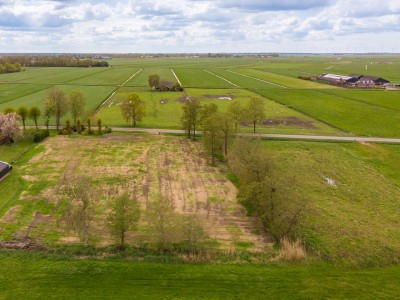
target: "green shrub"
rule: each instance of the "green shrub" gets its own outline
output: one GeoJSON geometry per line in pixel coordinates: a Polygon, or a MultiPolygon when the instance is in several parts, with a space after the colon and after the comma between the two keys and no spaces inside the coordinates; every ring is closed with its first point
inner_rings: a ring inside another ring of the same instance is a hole
{"type": "Polygon", "coordinates": [[[49,130],[36,130],[34,135],[33,138],[34,142],[37,143],[41,142],[43,140],[47,137],[49,136],[49,130]]]}

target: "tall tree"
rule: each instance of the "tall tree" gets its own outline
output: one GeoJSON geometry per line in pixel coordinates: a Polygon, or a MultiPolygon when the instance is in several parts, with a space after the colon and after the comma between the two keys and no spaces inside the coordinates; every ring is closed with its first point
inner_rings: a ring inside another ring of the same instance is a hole
{"type": "Polygon", "coordinates": [[[256,97],[252,97],[249,102],[247,106],[247,119],[253,123],[253,131],[255,134],[256,130],[256,124],[261,122],[262,121],[266,118],[265,111],[265,106],[264,101],[262,98],[256,97]]]}
{"type": "Polygon", "coordinates": [[[145,104],[140,98],[137,94],[132,93],[124,96],[123,96],[120,108],[121,108],[121,112],[124,118],[127,122],[132,122],[132,127],[136,127],[138,121],[141,121],[145,115],[145,104]]]}
{"type": "Polygon", "coordinates": [[[66,115],[69,110],[69,107],[67,99],[64,92],[61,90],[57,88],[53,88],[51,89],[50,89],[45,98],[45,108],[47,112],[52,112],[56,118],[56,122],[57,130],[59,130],[60,122],[61,118],[66,115]]]}
{"type": "Polygon", "coordinates": [[[182,107],[183,113],[181,117],[181,123],[184,130],[188,133],[188,137],[190,138],[191,134],[192,131],[193,133],[193,139],[196,140],[196,126],[198,126],[199,125],[202,114],[202,107],[199,100],[195,99],[191,100],[189,97],[185,101],[184,105],[182,107]]]}
{"type": "Polygon", "coordinates": [[[73,125],[75,128],[77,119],[83,115],[84,113],[85,106],[86,102],[83,94],[80,90],[76,90],[71,92],[68,97],[70,111],[73,121],[73,125]]]}
{"type": "Polygon", "coordinates": [[[17,113],[21,118],[23,124],[23,128],[25,131],[25,124],[26,120],[28,117],[29,113],[28,109],[24,106],[20,106],[17,110],[17,113]]]}
{"type": "Polygon", "coordinates": [[[223,134],[223,138],[224,154],[226,160],[228,156],[228,149],[229,137],[233,135],[236,131],[235,130],[234,124],[235,122],[233,118],[229,112],[225,112],[223,113],[219,113],[218,115],[219,127],[223,134]]]}
{"type": "Polygon", "coordinates": [[[228,106],[227,111],[231,116],[234,122],[235,126],[235,132],[239,131],[238,130],[238,124],[242,121],[246,120],[247,115],[246,110],[239,101],[231,101],[228,106]]]}
{"type": "Polygon", "coordinates": [[[204,147],[211,157],[211,164],[215,167],[215,158],[218,151],[221,147],[222,143],[222,139],[223,133],[220,126],[221,125],[219,115],[215,113],[203,120],[202,126],[202,130],[203,136],[202,140],[204,147]]]}
{"type": "Polygon", "coordinates": [[[38,128],[38,122],[37,124],[38,119],[41,115],[41,110],[36,106],[32,107],[29,111],[29,118],[33,120],[35,124],[36,128],[37,130],[38,128]]]}
{"type": "Polygon", "coordinates": [[[112,202],[111,206],[111,210],[108,216],[108,224],[112,235],[119,241],[119,245],[121,249],[125,249],[125,243],[126,233],[131,230],[136,230],[140,217],[140,206],[139,202],[134,200],[126,193],[115,198],[112,202]]]}
{"type": "Polygon", "coordinates": [[[158,89],[160,85],[160,76],[158,74],[154,74],[149,76],[148,81],[150,88],[154,89],[158,89]]]}

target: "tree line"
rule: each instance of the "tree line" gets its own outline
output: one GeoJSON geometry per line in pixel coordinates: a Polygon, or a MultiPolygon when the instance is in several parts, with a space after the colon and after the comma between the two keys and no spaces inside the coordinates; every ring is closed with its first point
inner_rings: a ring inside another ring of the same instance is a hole
{"type": "Polygon", "coordinates": [[[108,67],[109,63],[106,61],[102,61],[94,60],[90,58],[85,58],[77,57],[69,55],[55,55],[53,56],[5,56],[0,58],[0,64],[3,65],[11,64],[29,67],[92,67],[108,67]]]}
{"type": "Polygon", "coordinates": [[[96,227],[99,228],[99,219],[96,226],[96,206],[100,200],[108,202],[106,217],[101,221],[103,233],[108,232],[114,239],[119,249],[124,250],[127,245],[126,239],[128,234],[132,234],[138,230],[140,220],[144,219],[147,242],[153,244],[159,251],[164,252],[176,249],[178,243],[185,251],[194,252],[199,250],[206,237],[203,229],[196,219],[191,216],[181,215],[175,212],[172,203],[169,199],[159,196],[150,203],[144,214],[142,214],[139,201],[135,196],[127,192],[130,188],[123,185],[123,192],[119,193],[117,188],[110,188],[105,199],[103,194],[94,186],[91,177],[84,175],[77,175],[71,178],[65,178],[60,191],[64,202],[61,206],[61,217],[58,222],[59,226],[76,233],[81,239],[85,246],[89,246],[95,235],[96,227]]]}
{"type": "Polygon", "coordinates": [[[222,155],[226,159],[228,156],[229,140],[238,133],[238,126],[241,122],[248,121],[252,122],[253,126],[253,132],[256,133],[256,126],[265,119],[265,104],[263,99],[258,97],[251,97],[246,106],[237,101],[232,101],[225,112],[220,112],[217,105],[215,103],[202,105],[199,100],[187,97],[182,108],[183,112],[181,119],[182,128],[186,131],[188,138],[192,138],[196,141],[196,131],[201,130],[202,134],[202,141],[207,153],[211,156],[212,165],[215,165],[215,158],[222,155]]]}

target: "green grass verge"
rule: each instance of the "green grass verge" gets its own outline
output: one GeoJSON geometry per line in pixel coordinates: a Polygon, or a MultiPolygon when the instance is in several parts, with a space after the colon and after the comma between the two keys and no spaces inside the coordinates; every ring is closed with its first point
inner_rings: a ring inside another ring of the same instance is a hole
{"type": "Polygon", "coordinates": [[[269,299],[396,299],[400,294],[400,266],[377,269],[353,269],[339,268],[324,264],[295,265],[215,265],[136,263],[125,261],[109,261],[64,259],[36,253],[1,251],[0,256],[1,261],[0,268],[0,296],[4,299],[40,299],[56,298],[93,299],[97,298],[108,299],[269,299]]]}

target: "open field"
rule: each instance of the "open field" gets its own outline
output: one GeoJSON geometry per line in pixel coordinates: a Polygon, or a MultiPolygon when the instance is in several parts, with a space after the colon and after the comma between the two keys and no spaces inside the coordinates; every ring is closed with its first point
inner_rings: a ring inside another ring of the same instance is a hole
{"type": "Polygon", "coordinates": [[[16,298],[21,299],[30,298],[70,298],[72,294],[75,299],[99,298],[106,299],[172,299],[176,298],[205,299],[262,299],[266,298],[287,299],[397,299],[400,292],[400,267],[361,270],[334,267],[323,264],[297,265],[273,265],[267,266],[245,265],[203,265],[142,263],[121,261],[104,261],[85,259],[73,260],[55,256],[44,257],[41,253],[36,254],[31,252],[29,256],[24,253],[0,252],[0,282],[1,288],[0,297],[7,299],[16,298]]]}
{"type": "MultiPolygon", "coordinates": [[[[262,235],[253,233],[259,230],[251,218],[245,216],[243,208],[236,203],[236,187],[224,177],[223,170],[208,167],[207,161],[202,156],[199,144],[181,138],[140,135],[109,135],[102,138],[77,137],[73,138],[61,137],[53,137],[31,151],[16,166],[16,177],[1,184],[8,184],[12,180],[18,182],[19,192],[15,193],[2,205],[0,223],[0,239],[5,240],[12,240],[16,238],[32,238],[43,244],[53,245],[79,242],[79,238],[64,230],[56,225],[63,199],[58,192],[64,180],[69,180],[74,174],[89,174],[97,189],[104,195],[116,195],[120,189],[132,191],[140,203],[144,214],[160,194],[171,200],[176,212],[196,219],[201,223],[209,237],[222,249],[234,249],[238,245],[246,245],[246,249],[253,251],[264,251],[267,246],[262,235]]],[[[103,246],[114,243],[105,229],[106,213],[109,199],[101,199],[97,204],[95,239],[103,246]]],[[[149,238],[146,234],[146,225],[144,221],[138,234],[129,238],[128,242],[149,243],[149,238]]],[[[20,151],[21,145],[17,145],[16,151],[20,151]]]]}
{"type": "MultiPolygon", "coordinates": [[[[268,98],[312,117],[326,123],[343,131],[357,135],[391,137],[396,137],[400,136],[400,111],[382,106],[375,100],[375,104],[367,103],[367,100],[360,101],[356,101],[349,98],[354,91],[350,90],[346,98],[336,95],[335,92],[325,92],[325,90],[274,90],[259,90],[258,93],[268,98]]],[[[383,100],[383,103],[391,102],[394,107],[394,96],[390,92],[380,91],[370,95],[365,98],[376,97],[378,92],[382,100],[387,95],[389,96],[388,100],[383,100]]],[[[340,95],[344,95],[342,91],[340,95]]]]}
{"type": "MultiPolygon", "coordinates": [[[[160,193],[174,200],[175,210],[181,214],[195,216],[203,225],[209,237],[216,241],[219,249],[233,249],[232,240],[236,240],[248,250],[267,251],[269,243],[263,242],[263,237],[257,234],[255,225],[235,202],[236,188],[225,178],[223,169],[210,168],[201,153],[200,145],[181,138],[145,135],[113,134],[102,138],[86,137],[52,137],[29,151],[16,164],[15,173],[0,184],[13,187],[4,201],[0,210],[0,237],[6,240],[28,236],[44,244],[53,245],[76,243],[80,240],[56,225],[60,214],[57,209],[62,201],[57,191],[62,178],[68,178],[74,174],[89,173],[99,190],[108,195],[110,187],[117,188],[123,186],[134,193],[141,202],[143,212],[160,193]]],[[[300,188],[300,196],[305,209],[301,222],[300,236],[306,244],[312,256],[343,264],[362,265],[386,265],[400,261],[398,247],[400,243],[398,209],[400,205],[399,176],[400,146],[388,145],[278,141],[264,141],[265,149],[274,162],[277,174],[294,176],[300,188]],[[326,177],[335,181],[333,186],[326,182],[326,177]]],[[[107,246],[113,242],[104,227],[103,222],[108,201],[104,200],[98,203],[96,239],[99,246],[107,246]]],[[[146,231],[143,223],[142,230],[127,239],[133,243],[146,243],[146,231]]],[[[31,145],[23,144],[15,145],[15,155],[31,145]]],[[[3,153],[11,147],[1,146],[3,153]]],[[[5,156],[11,160],[15,157],[5,156]]]]}
{"type": "MultiPolygon", "coordinates": [[[[239,101],[245,106],[251,97],[258,97],[258,95],[250,91],[239,89],[201,89],[187,88],[184,93],[178,92],[154,92],[139,90],[128,87],[120,89],[112,100],[108,101],[96,115],[95,118],[101,118],[104,124],[111,126],[122,127],[131,126],[122,117],[119,105],[121,101],[118,97],[124,93],[135,92],[146,104],[146,116],[143,121],[137,125],[141,128],[157,128],[180,129],[181,125],[180,120],[182,112],[182,105],[185,100],[185,94],[192,99],[198,99],[204,104],[216,103],[221,111],[225,111],[230,103],[230,100],[219,99],[222,97],[229,97],[235,101],[239,101]]],[[[262,133],[289,133],[331,135],[344,135],[344,133],[334,128],[316,120],[278,103],[265,99],[265,108],[266,118],[263,123],[259,125],[257,132],[262,133]]],[[[243,123],[240,129],[243,132],[251,132],[252,128],[251,124],[243,123]]]]}
{"type": "MultiPolygon", "coordinates": [[[[238,90],[234,93],[250,96],[249,90],[266,98],[268,118],[262,122],[269,126],[261,126],[260,132],[304,134],[349,134],[388,137],[398,137],[400,130],[400,107],[397,100],[399,92],[389,92],[378,90],[359,90],[336,88],[331,86],[298,79],[299,74],[320,74],[329,72],[343,74],[357,73],[380,76],[395,82],[400,80],[397,70],[400,63],[400,59],[395,57],[287,56],[266,59],[258,58],[172,58],[114,59],[110,61],[111,68],[29,68],[20,73],[0,74],[0,108],[37,105],[41,106],[47,89],[57,85],[68,92],[80,88],[88,99],[87,112],[93,116],[96,109],[117,89],[116,98],[121,92],[137,92],[147,104],[147,116],[139,126],[147,128],[165,128],[176,129],[180,128],[181,105],[176,100],[181,98],[182,93],[151,93],[147,81],[149,74],[159,74],[163,80],[174,81],[173,69],[189,95],[194,92],[199,95],[217,94],[211,90],[238,90]],[[275,114],[271,100],[286,107],[280,120],[271,119],[275,114]],[[313,122],[316,128],[304,128],[305,122],[313,122]],[[167,104],[160,105],[160,100],[167,100],[167,104]],[[296,115],[296,120],[286,119],[296,115]],[[369,70],[364,70],[367,63],[369,70]]],[[[103,118],[104,123],[110,126],[127,126],[121,117],[115,97],[94,116],[103,118]]]]}
{"type": "Polygon", "coordinates": [[[367,264],[399,262],[400,231],[399,206],[400,192],[398,188],[398,170],[400,166],[398,162],[400,147],[369,144],[347,143],[342,144],[326,143],[302,142],[265,141],[264,145],[271,158],[275,161],[277,173],[283,176],[293,175],[300,187],[300,194],[306,211],[302,224],[301,235],[309,246],[322,257],[337,261],[367,264]],[[367,154],[373,151],[386,153],[386,155],[371,161],[367,154]],[[329,185],[325,178],[331,178],[334,182],[334,186],[329,185]]]}

